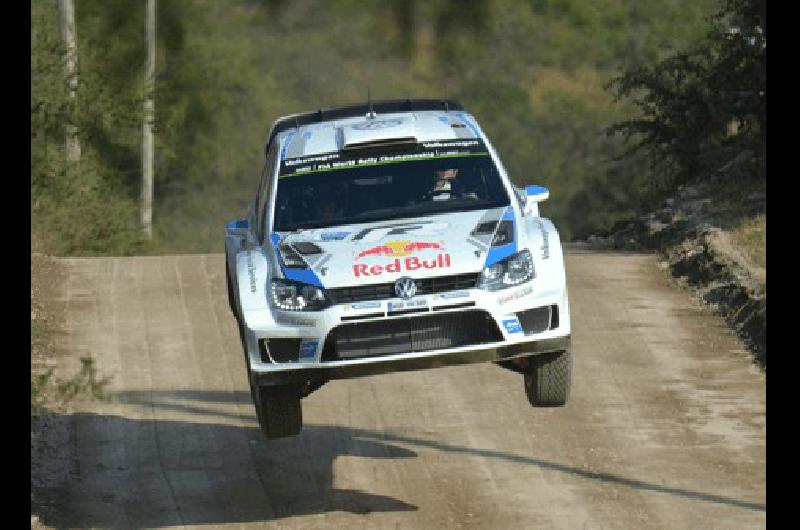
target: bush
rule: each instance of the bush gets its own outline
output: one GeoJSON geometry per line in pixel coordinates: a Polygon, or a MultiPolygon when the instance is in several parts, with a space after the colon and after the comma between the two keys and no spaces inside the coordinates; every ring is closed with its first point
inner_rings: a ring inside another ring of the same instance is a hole
{"type": "Polygon", "coordinates": [[[712,178],[719,169],[728,172],[736,166],[735,176],[742,180],[765,181],[765,143],[766,125],[765,102],[765,67],[766,45],[765,7],[763,0],[724,0],[718,12],[710,18],[712,28],[699,48],[693,51],[675,54],[653,65],[632,68],[609,84],[617,99],[631,97],[641,113],[638,117],[617,123],[608,129],[608,135],[619,134],[634,144],[622,157],[644,150],[649,158],[653,175],[651,185],[655,192],[671,189],[678,184],[712,178]]]}

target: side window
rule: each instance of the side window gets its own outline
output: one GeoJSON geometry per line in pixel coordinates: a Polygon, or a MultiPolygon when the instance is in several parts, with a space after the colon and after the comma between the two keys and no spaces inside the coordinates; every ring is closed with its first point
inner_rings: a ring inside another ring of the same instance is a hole
{"type": "Polygon", "coordinates": [[[270,148],[265,165],[264,172],[262,176],[256,208],[256,216],[257,222],[256,233],[260,242],[264,241],[265,220],[267,201],[270,195],[272,176],[274,172],[278,149],[277,150],[278,141],[273,139],[273,143],[270,148]]]}

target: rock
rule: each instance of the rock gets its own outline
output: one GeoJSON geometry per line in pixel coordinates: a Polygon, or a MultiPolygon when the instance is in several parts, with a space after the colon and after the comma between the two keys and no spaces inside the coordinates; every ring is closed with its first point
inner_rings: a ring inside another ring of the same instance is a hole
{"type": "Polygon", "coordinates": [[[686,199],[691,199],[699,196],[700,192],[697,186],[692,186],[686,185],[681,188],[679,192],[679,196],[686,199]]]}
{"type": "Polygon", "coordinates": [[[668,223],[672,222],[673,216],[673,212],[672,208],[665,208],[659,211],[658,211],[656,215],[656,219],[664,223],[668,223]]]}
{"type": "Polygon", "coordinates": [[[672,197],[665,199],[663,207],[630,220],[617,222],[608,233],[588,237],[589,244],[624,250],[658,250],[663,257],[658,263],[659,268],[669,269],[674,277],[680,278],[693,288],[698,298],[721,314],[754,355],[756,361],[765,369],[766,355],[765,333],[766,317],[766,285],[756,283],[751,274],[715,243],[724,235],[723,226],[728,226],[743,215],[756,215],[764,211],[766,197],[764,193],[752,193],[747,196],[745,207],[733,211],[712,200],[714,189],[711,185],[681,185],[672,197]]]}
{"type": "Polygon", "coordinates": [[[711,199],[701,199],[693,199],[683,204],[683,209],[690,213],[701,213],[707,210],[707,206],[711,203],[711,199]]]}

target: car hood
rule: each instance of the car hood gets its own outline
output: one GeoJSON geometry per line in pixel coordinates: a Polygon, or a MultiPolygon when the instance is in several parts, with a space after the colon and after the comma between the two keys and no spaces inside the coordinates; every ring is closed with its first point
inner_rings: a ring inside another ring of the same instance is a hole
{"type": "Polygon", "coordinates": [[[450,213],[420,217],[307,230],[277,233],[277,245],[281,266],[288,277],[293,277],[292,270],[286,265],[305,266],[304,278],[312,272],[324,287],[329,288],[392,282],[401,277],[423,278],[479,272],[483,268],[491,242],[500,219],[509,206],[492,209],[450,213]]]}

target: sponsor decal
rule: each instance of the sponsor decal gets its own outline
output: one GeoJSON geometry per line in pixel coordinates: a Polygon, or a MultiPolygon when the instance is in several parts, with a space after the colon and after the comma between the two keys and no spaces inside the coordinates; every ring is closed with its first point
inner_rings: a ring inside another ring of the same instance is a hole
{"type": "MultiPolygon", "coordinates": [[[[448,223],[443,223],[431,221],[426,219],[413,223],[396,223],[365,228],[352,237],[353,241],[363,240],[368,241],[378,240],[390,236],[398,236],[407,234],[411,232],[422,235],[442,233],[449,227],[448,223]]],[[[418,237],[420,236],[408,236],[407,237],[418,237]]]]}
{"type": "Polygon", "coordinates": [[[299,326],[312,327],[316,326],[316,322],[312,320],[300,318],[295,316],[285,315],[279,313],[275,316],[277,321],[282,324],[294,326],[299,326]]]}
{"type": "Polygon", "coordinates": [[[522,328],[517,317],[512,317],[514,318],[503,319],[502,323],[509,334],[520,333],[524,332],[522,328]]]}
{"type": "Polygon", "coordinates": [[[291,159],[286,160],[283,156],[279,174],[279,178],[291,177],[319,172],[327,172],[340,169],[388,164],[395,163],[461,157],[486,157],[490,156],[488,151],[480,151],[484,146],[479,143],[477,148],[457,146],[450,148],[431,148],[433,150],[389,155],[382,155],[374,157],[357,157],[349,159],[343,159],[338,152],[333,154],[291,159]]]}
{"type": "Polygon", "coordinates": [[[436,299],[440,299],[445,300],[450,299],[467,297],[470,295],[469,291],[454,291],[456,292],[445,293],[435,296],[436,299]]]}
{"type": "Polygon", "coordinates": [[[313,162],[322,162],[337,158],[341,155],[337,152],[327,154],[305,157],[300,157],[284,161],[283,164],[287,167],[293,167],[298,165],[307,164],[313,162]]]}
{"type": "Polygon", "coordinates": [[[403,259],[397,258],[388,263],[372,265],[364,264],[353,264],[353,272],[355,277],[362,277],[377,276],[386,273],[395,273],[420,270],[442,268],[451,268],[450,254],[439,253],[435,259],[421,259],[417,257],[408,257],[403,259]]]}
{"type": "Polygon", "coordinates": [[[549,259],[549,250],[548,233],[544,225],[541,221],[537,219],[536,221],[542,234],[542,246],[539,248],[542,252],[542,259],[549,259]]]}
{"type": "Polygon", "coordinates": [[[252,254],[248,252],[247,257],[247,268],[249,276],[250,285],[250,289],[251,293],[256,293],[257,288],[257,284],[255,276],[255,267],[252,260],[252,254]]]}
{"type": "Polygon", "coordinates": [[[424,148],[428,149],[433,148],[461,147],[477,147],[481,145],[481,141],[473,139],[472,140],[450,141],[440,142],[442,141],[432,142],[426,142],[422,144],[424,148]]]}
{"type": "Polygon", "coordinates": [[[423,299],[416,299],[408,301],[398,302],[388,302],[388,311],[394,311],[402,309],[416,308],[425,306],[429,305],[427,299],[421,298],[423,299]]]}
{"type": "Polygon", "coordinates": [[[421,259],[417,257],[405,257],[418,251],[425,250],[444,250],[444,245],[440,243],[415,241],[391,241],[359,252],[355,257],[356,261],[366,257],[395,257],[393,261],[383,264],[353,264],[353,272],[355,277],[380,275],[384,273],[395,273],[425,269],[446,268],[451,267],[450,254],[446,253],[440,253],[433,259],[421,259]]]}
{"type": "Polygon", "coordinates": [[[366,256],[381,256],[402,257],[412,254],[417,251],[429,249],[440,250],[444,248],[442,244],[430,242],[394,241],[390,241],[363,251],[357,254],[356,260],[366,256]]]}
{"type": "Polygon", "coordinates": [[[533,292],[533,287],[529,286],[525,288],[515,292],[507,294],[497,299],[497,303],[501,305],[513,300],[521,298],[533,292]]]}
{"type": "Polygon", "coordinates": [[[382,304],[381,302],[363,302],[361,303],[350,304],[352,309],[369,309],[380,308],[382,304]]]}
{"type": "Polygon", "coordinates": [[[323,232],[320,237],[322,241],[326,241],[343,240],[351,233],[349,232],[323,232]]]}
{"type": "Polygon", "coordinates": [[[299,352],[299,359],[305,359],[314,358],[318,345],[318,341],[304,341],[301,346],[299,352]]]}
{"type": "Polygon", "coordinates": [[[377,130],[399,126],[403,123],[402,120],[396,119],[392,120],[373,120],[354,125],[352,127],[353,129],[358,130],[377,130]]]}

